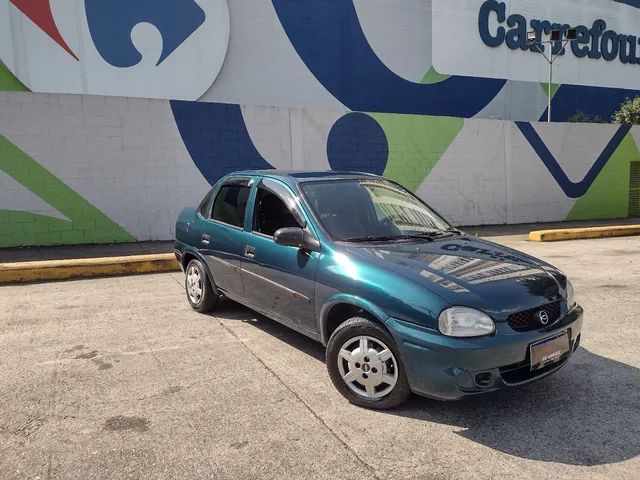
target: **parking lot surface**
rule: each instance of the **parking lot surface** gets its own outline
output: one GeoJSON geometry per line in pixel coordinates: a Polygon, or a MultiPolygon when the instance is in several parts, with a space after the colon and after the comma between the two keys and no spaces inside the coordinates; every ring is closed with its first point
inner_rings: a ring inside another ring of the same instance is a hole
{"type": "Polygon", "coordinates": [[[230,301],[210,316],[191,311],[182,288],[183,275],[179,273],[0,287],[0,479],[181,478],[435,479],[444,478],[581,478],[640,479],[640,237],[538,244],[525,242],[519,235],[491,238],[545,259],[569,274],[586,313],[581,348],[567,365],[553,377],[519,388],[456,402],[440,402],[414,396],[403,408],[383,412],[365,410],[348,404],[333,387],[326,372],[323,346],[230,301]]]}

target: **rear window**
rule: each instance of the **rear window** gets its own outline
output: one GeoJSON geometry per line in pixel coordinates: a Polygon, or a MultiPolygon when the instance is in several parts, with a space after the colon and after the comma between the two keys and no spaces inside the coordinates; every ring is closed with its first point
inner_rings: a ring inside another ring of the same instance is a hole
{"type": "Polygon", "coordinates": [[[218,194],[215,201],[212,212],[212,219],[237,227],[243,227],[244,223],[245,213],[250,191],[250,187],[241,185],[223,185],[218,194]]]}

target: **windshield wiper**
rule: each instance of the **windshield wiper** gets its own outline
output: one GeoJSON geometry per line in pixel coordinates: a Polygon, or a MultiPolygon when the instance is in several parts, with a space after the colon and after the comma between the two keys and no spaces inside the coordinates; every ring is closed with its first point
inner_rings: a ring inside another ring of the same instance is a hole
{"type": "Polygon", "coordinates": [[[375,236],[353,237],[342,239],[342,241],[349,242],[367,242],[388,241],[403,240],[420,239],[424,239],[429,241],[433,241],[433,234],[429,233],[419,233],[417,234],[396,235],[392,236],[375,236]]]}
{"type": "Polygon", "coordinates": [[[445,229],[435,230],[424,232],[417,232],[408,235],[414,236],[421,237],[419,238],[426,237],[435,237],[444,235],[449,234],[453,234],[462,235],[463,232],[457,229],[453,228],[449,228],[445,229]]]}
{"type": "Polygon", "coordinates": [[[362,237],[350,237],[342,239],[342,241],[349,242],[357,242],[378,241],[387,241],[391,240],[402,239],[402,236],[364,236],[362,237]]]}
{"type": "Polygon", "coordinates": [[[433,241],[433,236],[437,236],[441,233],[439,232],[417,232],[419,233],[414,233],[402,235],[402,238],[409,239],[424,239],[429,241],[433,241]]]}

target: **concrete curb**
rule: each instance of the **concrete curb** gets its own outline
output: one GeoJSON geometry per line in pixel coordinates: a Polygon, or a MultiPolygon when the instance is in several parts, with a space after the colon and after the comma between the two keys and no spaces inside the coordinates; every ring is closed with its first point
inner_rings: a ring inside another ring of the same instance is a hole
{"type": "Polygon", "coordinates": [[[614,237],[640,235],[640,225],[622,225],[618,226],[609,226],[581,228],[559,229],[533,231],[529,233],[529,240],[540,242],[557,241],[583,239],[590,239],[614,237]]]}
{"type": "Polygon", "coordinates": [[[173,252],[165,254],[157,254],[96,258],[56,260],[9,263],[0,263],[0,285],[44,281],[137,274],[167,272],[181,270],[173,252]]]}

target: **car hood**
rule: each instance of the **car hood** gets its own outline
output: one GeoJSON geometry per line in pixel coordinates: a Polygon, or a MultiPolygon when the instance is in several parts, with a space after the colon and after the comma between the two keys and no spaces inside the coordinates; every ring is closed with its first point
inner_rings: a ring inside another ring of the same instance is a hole
{"type": "MultiPolygon", "coordinates": [[[[505,320],[510,313],[536,307],[562,298],[566,279],[560,271],[542,261],[512,249],[484,240],[467,236],[446,236],[430,241],[389,242],[384,244],[350,245],[346,248],[350,255],[382,268],[386,268],[423,286],[439,296],[450,305],[461,305],[479,309],[488,313],[496,320],[505,320]]],[[[394,288],[392,283],[387,288],[394,288]]]]}

